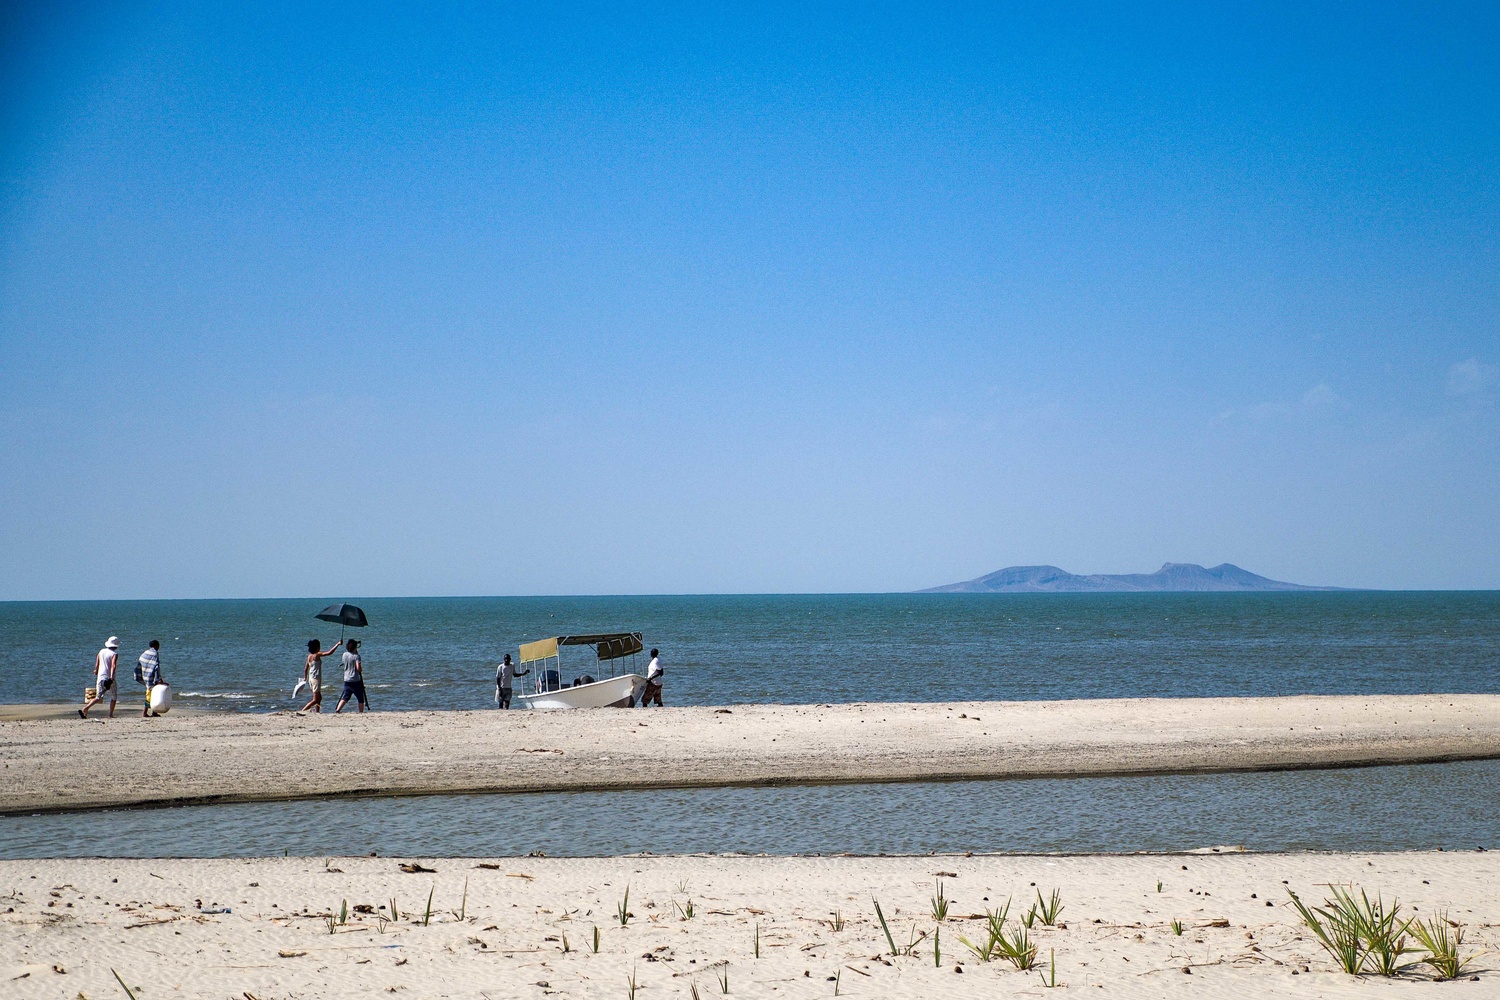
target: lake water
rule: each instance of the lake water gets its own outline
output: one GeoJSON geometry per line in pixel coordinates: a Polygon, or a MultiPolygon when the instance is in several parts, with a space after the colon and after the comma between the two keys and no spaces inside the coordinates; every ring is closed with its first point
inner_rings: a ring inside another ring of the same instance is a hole
{"type": "MultiPolygon", "coordinates": [[[[478,708],[492,705],[493,665],[523,642],[567,632],[639,631],[664,653],[667,702],[681,704],[1117,697],[1500,691],[1500,592],[1261,594],[867,595],[384,599],[353,600],[367,611],[371,625],[358,631],[376,709],[478,708]]],[[[135,658],[151,638],[162,639],[164,668],[181,704],[214,709],[264,711],[289,707],[308,637],[332,645],[340,630],[312,618],[330,600],[279,600],[0,603],[0,703],[77,701],[92,678],[93,655],[109,634],[121,636],[126,693],[135,658]]],[[[585,673],[587,650],[577,651],[566,673],[585,673]]]]}
{"type": "Polygon", "coordinates": [[[634,853],[746,852],[767,854],[1168,851],[1237,844],[1253,850],[1382,850],[1500,847],[1500,761],[1443,764],[1297,772],[902,784],[350,799],[0,817],[0,857],[113,856],[237,857],[281,855],[516,856],[539,850],[550,856],[595,856],[634,853]]]}
{"type": "MultiPolygon", "coordinates": [[[[638,630],[663,651],[669,704],[1363,693],[1500,692],[1500,593],[1350,593],[1287,594],[911,595],[399,599],[359,599],[372,624],[360,631],[373,701],[378,710],[476,708],[491,705],[494,664],[520,643],[561,633],[638,630]]],[[[1231,843],[1259,850],[1383,850],[1500,845],[1500,761],[1317,772],[781,788],[334,800],[0,818],[0,857],[92,855],[233,856],[281,854],[590,855],[640,852],[907,853],[972,851],[1061,852],[1176,850],[1231,843]]],[[[288,708],[308,637],[334,642],[339,630],[312,619],[325,600],[0,603],[0,703],[77,700],[91,679],[92,654],[110,633],[121,637],[126,692],[132,661],[150,638],[163,639],[163,663],[181,704],[218,710],[265,711],[288,708]]]]}

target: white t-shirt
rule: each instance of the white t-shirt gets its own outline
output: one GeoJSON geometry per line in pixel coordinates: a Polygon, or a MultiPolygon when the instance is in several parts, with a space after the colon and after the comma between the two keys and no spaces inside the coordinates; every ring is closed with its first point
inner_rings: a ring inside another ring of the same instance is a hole
{"type": "Polygon", "coordinates": [[[97,679],[101,681],[113,678],[115,674],[117,655],[115,650],[105,648],[100,650],[96,660],[96,669],[97,679]]]}
{"type": "Polygon", "coordinates": [[[659,657],[653,657],[648,666],[647,679],[659,683],[664,672],[659,662],[659,657]]]}
{"type": "Polygon", "coordinates": [[[501,663],[497,669],[497,685],[502,689],[512,689],[514,679],[516,675],[516,669],[514,663],[501,663]]]}

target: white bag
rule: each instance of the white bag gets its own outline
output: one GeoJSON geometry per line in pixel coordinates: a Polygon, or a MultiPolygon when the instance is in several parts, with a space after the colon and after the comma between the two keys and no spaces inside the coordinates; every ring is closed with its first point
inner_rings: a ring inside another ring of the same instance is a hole
{"type": "Polygon", "coordinates": [[[172,694],[170,686],[164,683],[160,683],[150,688],[149,697],[151,711],[156,714],[164,714],[169,711],[172,703],[172,694]]]}
{"type": "Polygon", "coordinates": [[[298,681],[292,693],[291,697],[295,700],[302,691],[308,687],[308,682],[304,679],[298,681]]]}

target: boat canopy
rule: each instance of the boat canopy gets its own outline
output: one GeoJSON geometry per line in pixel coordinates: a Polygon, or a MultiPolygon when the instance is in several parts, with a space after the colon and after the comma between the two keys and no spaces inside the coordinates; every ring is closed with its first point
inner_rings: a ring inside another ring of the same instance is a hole
{"type": "Polygon", "coordinates": [[[587,645],[595,648],[598,661],[603,661],[638,653],[643,650],[642,634],[638,632],[606,633],[562,636],[520,644],[520,662],[524,664],[539,660],[558,656],[559,647],[570,645],[587,645]]]}

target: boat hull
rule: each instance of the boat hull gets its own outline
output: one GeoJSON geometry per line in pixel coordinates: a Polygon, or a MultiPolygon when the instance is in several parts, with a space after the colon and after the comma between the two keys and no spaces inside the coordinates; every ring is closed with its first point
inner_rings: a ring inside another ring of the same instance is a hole
{"type": "Polygon", "coordinates": [[[546,692],[515,695],[515,701],[526,708],[542,710],[619,707],[626,707],[638,699],[645,686],[645,678],[637,674],[627,674],[587,684],[546,692]]]}

